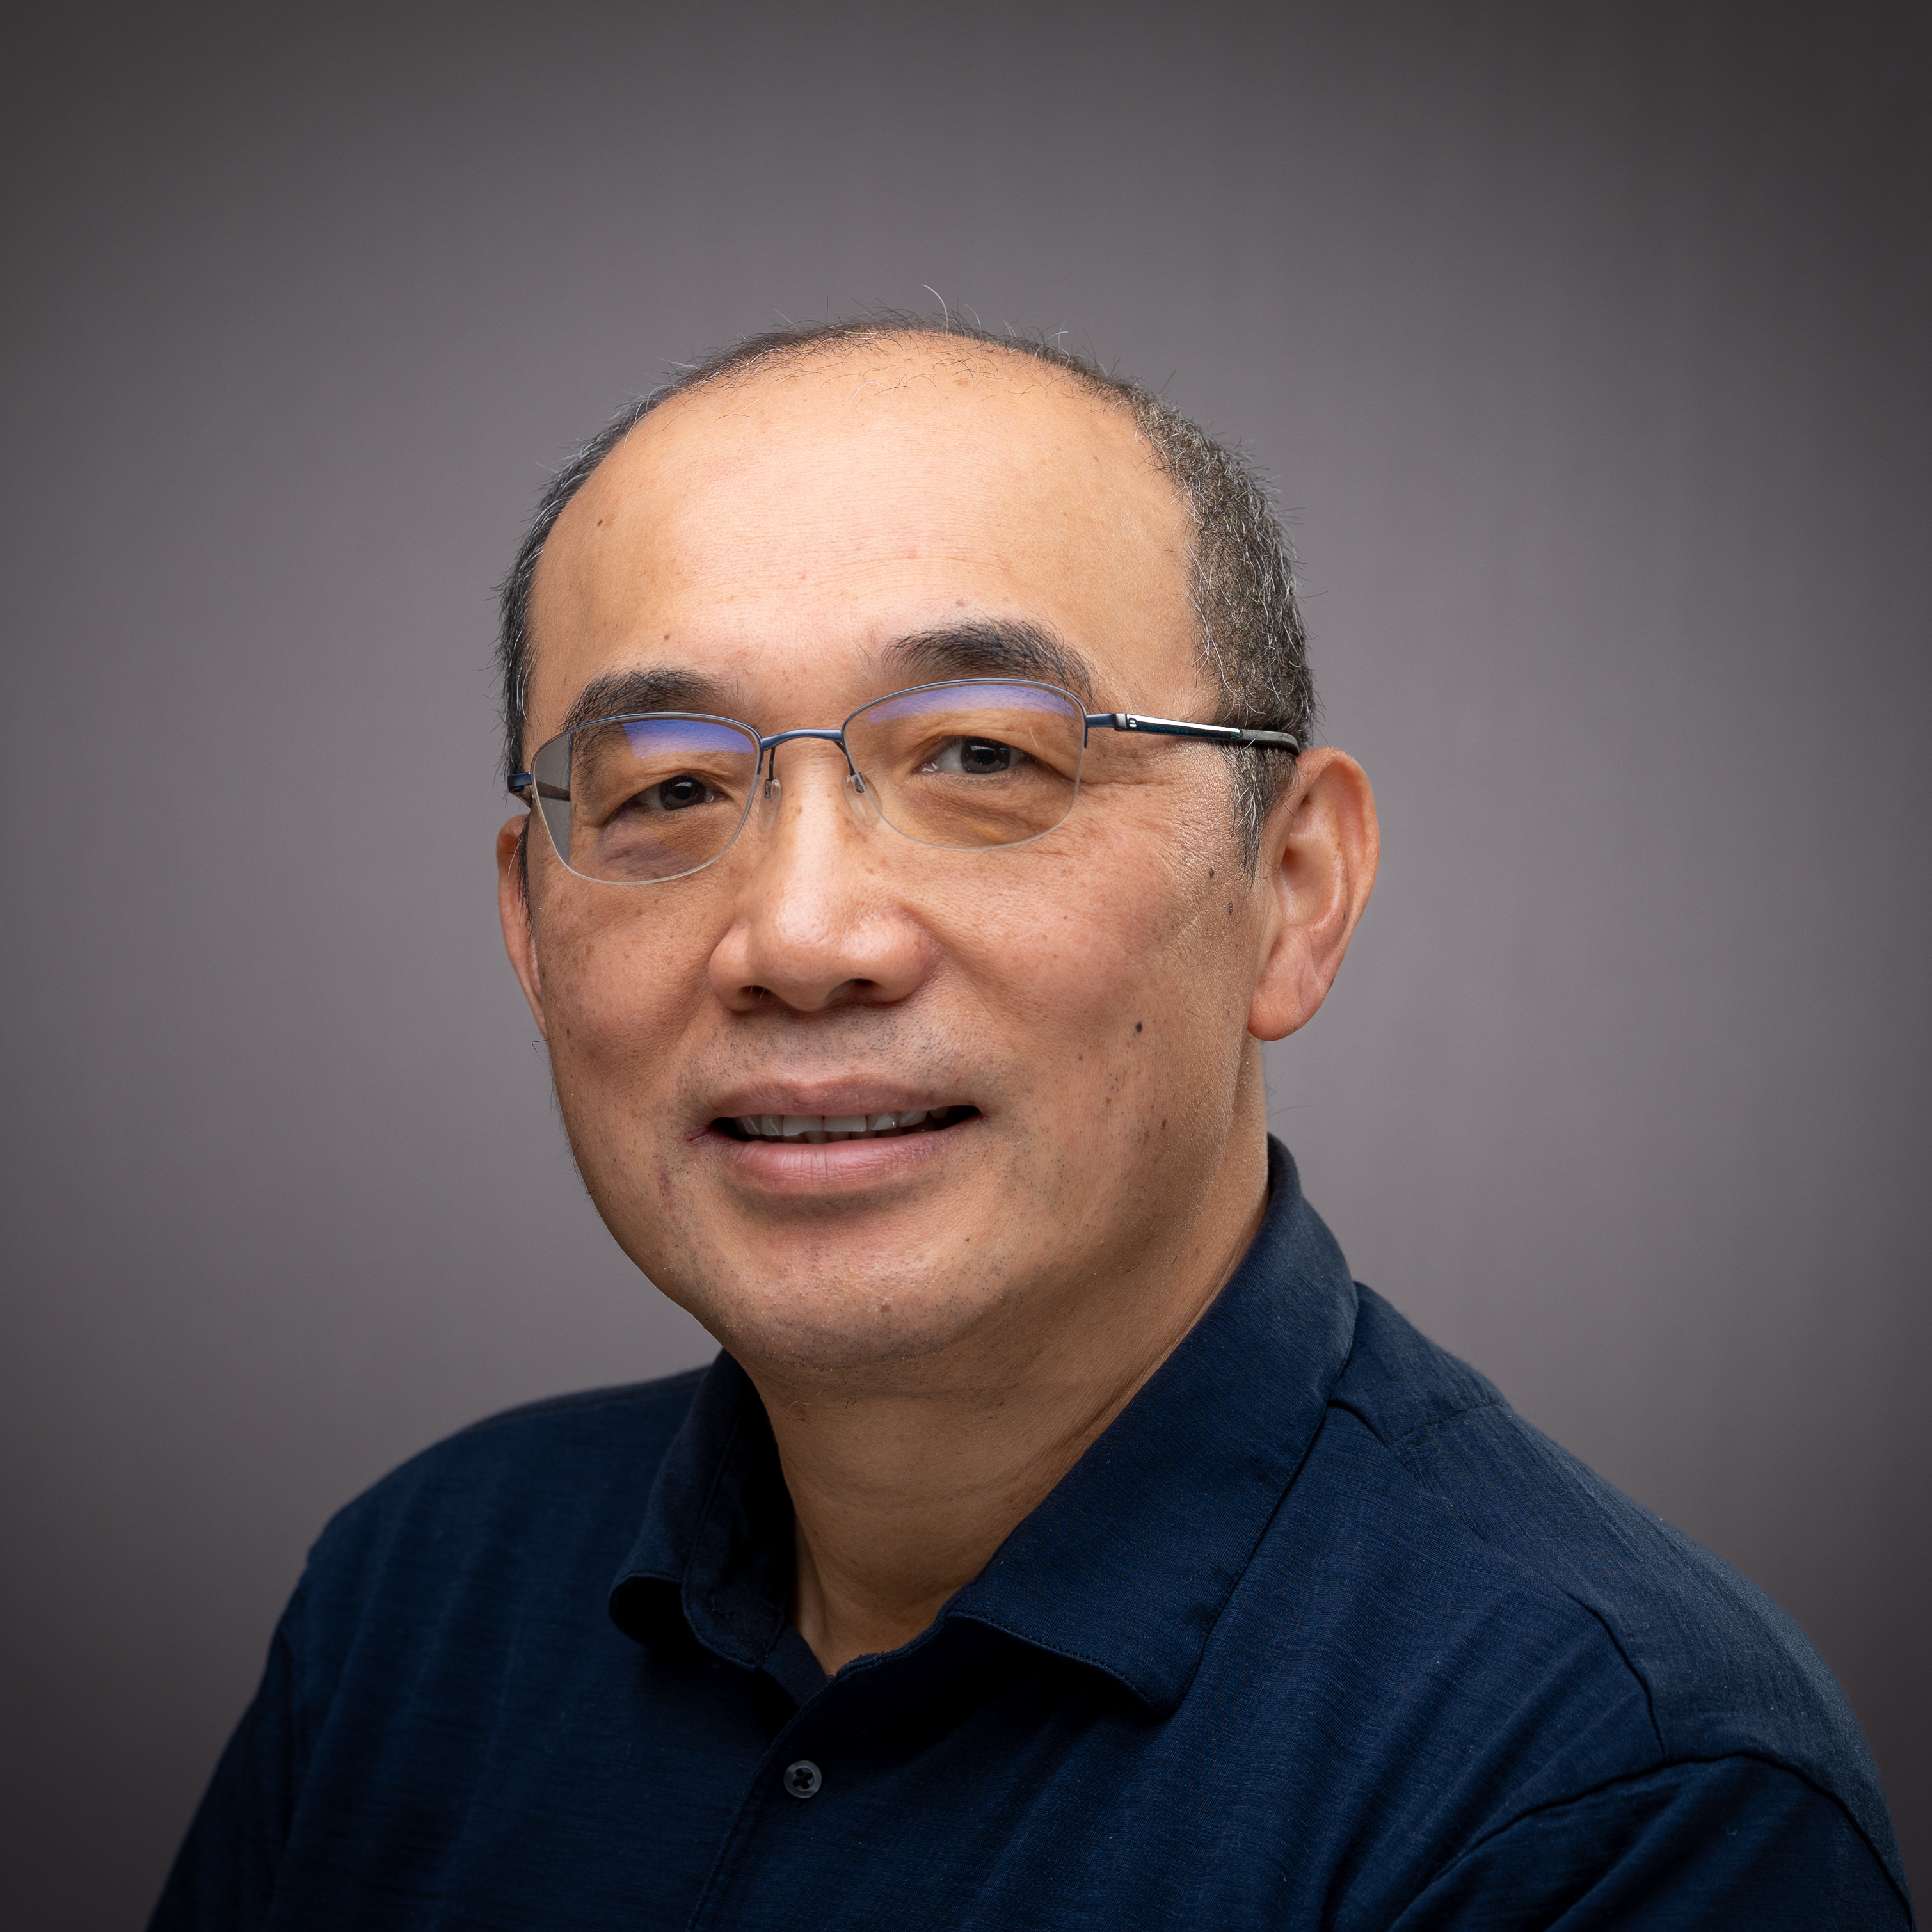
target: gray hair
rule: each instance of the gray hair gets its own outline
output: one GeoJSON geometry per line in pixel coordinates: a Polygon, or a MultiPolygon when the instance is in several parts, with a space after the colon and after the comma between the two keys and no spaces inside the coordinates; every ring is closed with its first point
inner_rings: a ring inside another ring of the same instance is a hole
{"type": "MultiPolygon", "coordinates": [[[[1190,592],[1199,626],[1199,660],[1220,690],[1219,722],[1288,732],[1304,746],[1311,741],[1316,710],[1294,576],[1294,556],[1266,484],[1251,463],[1151,392],[1048,338],[998,334],[947,314],[938,318],[890,313],[771,331],[749,337],[679,370],[676,377],[627,406],[566,462],[543,491],[531,525],[500,590],[500,653],[506,777],[521,767],[527,682],[532,660],[531,596],[537,565],[560,516],[592,473],[643,418],[673,398],[766,364],[854,345],[908,338],[938,338],[1029,358],[1059,370],[1087,392],[1126,409],[1160,472],[1179,492],[1192,519],[1190,592]]],[[[1237,841],[1250,869],[1256,861],[1262,824],[1294,764],[1286,753],[1226,751],[1232,767],[1237,841]]]]}

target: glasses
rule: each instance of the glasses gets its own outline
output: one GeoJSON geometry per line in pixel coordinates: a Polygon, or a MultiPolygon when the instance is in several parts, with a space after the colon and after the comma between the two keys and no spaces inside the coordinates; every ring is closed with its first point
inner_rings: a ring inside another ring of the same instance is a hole
{"type": "Polygon", "coordinates": [[[720,857],[738,837],[755,803],[774,813],[782,791],[776,768],[776,748],[797,739],[836,743],[846,759],[848,799],[862,823],[881,822],[921,844],[952,849],[1007,847],[1036,839],[1064,822],[1075,803],[1089,736],[1096,730],[1153,734],[1296,754],[1299,742],[1287,733],[1112,712],[1088,714],[1074,696],[1057,686],[1028,681],[969,680],[923,685],[882,697],[854,712],[839,728],[795,729],[766,736],[738,721],[699,713],[653,712],[594,718],[547,741],[508,787],[542,818],[559,860],[573,874],[594,882],[658,884],[689,875],[720,857]]]}

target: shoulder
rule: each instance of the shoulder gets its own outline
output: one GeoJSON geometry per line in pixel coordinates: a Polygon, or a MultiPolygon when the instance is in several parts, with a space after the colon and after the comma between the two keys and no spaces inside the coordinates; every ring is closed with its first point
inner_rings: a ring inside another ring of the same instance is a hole
{"type": "Polygon", "coordinates": [[[608,1466],[613,1454],[662,1454],[682,1424],[708,1369],[701,1366],[648,1382],[593,1388],[534,1401],[482,1418],[418,1454],[367,1493],[374,1498],[390,1486],[454,1477],[467,1479],[484,1472],[534,1473],[554,1467],[608,1466]]]}
{"type": "Polygon", "coordinates": [[[307,1624],[340,1623],[344,1612],[459,1591],[487,1571],[494,1597],[514,1596],[522,1579],[583,1568],[610,1574],[636,1534],[658,1465],[683,1422],[706,1370],[696,1370],[652,1382],[584,1391],[525,1405],[484,1419],[417,1454],[356,1498],[332,1518],[311,1550],[300,1594],[307,1624]]]}
{"type": "Polygon", "coordinates": [[[1457,1541],[1480,1546],[1490,1571],[1516,1577],[1519,1598],[1586,1615],[1600,1628],[1616,1670],[1640,1685],[1663,1763],[1692,1763],[1742,1756],[1781,1767],[1841,1804],[1882,1860],[1895,1864],[1884,1800],[1862,1736],[1842,1692],[1802,1630],[1761,1590],[1705,1548],[1631,1500],[1516,1414],[1487,1379],[1425,1338],[1373,1291],[1361,1288],[1354,1348],[1330,1397],[1330,1410],[1359,1425],[1457,1541]]]}
{"type": "Polygon", "coordinates": [[[559,1486],[633,1488],[640,1459],[656,1463],[680,1427],[706,1370],[700,1368],[651,1382],[578,1392],[529,1403],[483,1418],[418,1453],[350,1504],[327,1527],[324,1538],[422,1499],[440,1498],[472,1504],[484,1496],[545,1491],[559,1486]]]}
{"type": "Polygon", "coordinates": [[[1833,1800],[1792,1772],[1759,1758],[1742,1756],[1667,1766],[1593,1788],[1561,1804],[1532,1810],[1473,1844],[1438,1870],[1397,1921],[1398,1928],[1574,1924],[1749,1927],[1750,1932],[1906,1932],[1913,1920],[1900,1874],[1889,1873],[1833,1800]]]}
{"type": "Polygon", "coordinates": [[[1366,1428],[1418,1488],[1448,1507],[1459,1526],[1523,1573],[1588,1610],[1604,1628],[1648,1694],[1663,1748],[1670,1756],[1715,1755],[1737,1748],[1805,1752],[1850,1720],[1840,1693],[1802,1632],[1763,1592],[1701,1546],[1636,1504],[1517,1415],[1484,1378],[1424,1338],[1379,1296],[1363,1289],[1354,1350],[1330,1400],[1366,1428]]]}

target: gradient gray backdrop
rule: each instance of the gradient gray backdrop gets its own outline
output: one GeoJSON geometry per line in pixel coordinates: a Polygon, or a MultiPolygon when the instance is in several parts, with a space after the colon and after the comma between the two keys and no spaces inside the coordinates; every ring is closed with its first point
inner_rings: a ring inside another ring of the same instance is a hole
{"type": "Polygon", "coordinates": [[[1328,735],[1364,759],[1386,814],[1384,874],[1330,1008],[1271,1058],[1276,1118],[1361,1276],[1496,1377],[1528,1417],[1768,1586],[1822,1646],[1868,1727],[1922,1888],[1932,1882],[1932,1670],[1928,1670],[1928,14],[1923,7],[1416,4],[1310,8],[502,7],[65,10],[8,47],[5,314],[6,1215],[4,1921],[34,1930],[136,1925],[258,1668],[276,1612],[328,1512],[417,1447],[498,1406],[698,1360],[706,1339],[628,1268],[580,1192],[494,924],[490,595],[548,465],[674,359],[776,319],[932,298],[1089,345],[1253,448],[1295,513],[1328,735]]]}

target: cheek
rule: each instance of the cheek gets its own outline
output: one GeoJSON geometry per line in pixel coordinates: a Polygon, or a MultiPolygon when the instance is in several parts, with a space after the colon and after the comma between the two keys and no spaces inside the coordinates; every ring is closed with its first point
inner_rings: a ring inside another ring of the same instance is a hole
{"type": "Polygon", "coordinates": [[[1042,1089],[1080,1088],[1088,1109],[1130,1096],[1140,1106],[1174,1088],[1213,1090],[1235,1078],[1250,990],[1240,983],[1249,889],[1219,837],[1152,842],[1124,826],[1118,839],[1087,842],[1080,852],[1014,872],[976,905],[974,917],[950,919],[943,947],[980,983],[980,1003],[991,1029],[1050,1072],[1042,1089]]]}
{"type": "Polygon", "coordinates": [[[657,917],[628,906],[606,912],[592,903],[539,926],[538,948],[552,1063],[566,1115],[587,1111],[604,1117],[634,1112],[657,1086],[669,1084],[676,1065],[675,1044],[687,1030],[702,1001],[707,946],[692,920],[657,917]]]}

